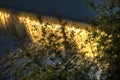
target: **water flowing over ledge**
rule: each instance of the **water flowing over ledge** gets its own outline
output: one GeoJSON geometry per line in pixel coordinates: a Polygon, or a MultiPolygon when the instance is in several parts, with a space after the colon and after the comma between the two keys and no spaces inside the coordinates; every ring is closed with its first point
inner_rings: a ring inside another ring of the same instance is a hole
{"type": "MultiPolygon", "coordinates": [[[[37,14],[28,13],[24,12],[20,12],[7,9],[1,8],[0,9],[0,30],[2,33],[9,34],[13,35],[20,38],[24,40],[27,40],[31,42],[36,43],[40,45],[42,45],[40,41],[41,41],[42,38],[46,37],[46,42],[45,44],[49,43],[49,40],[47,40],[47,36],[51,36],[52,37],[56,35],[57,37],[61,37],[60,38],[59,44],[60,42],[61,44],[65,41],[74,40],[74,41],[77,46],[78,50],[77,52],[79,53],[83,52],[84,53],[88,53],[85,55],[91,56],[95,56],[95,54],[93,54],[93,50],[94,52],[97,48],[96,47],[97,43],[94,43],[91,39],[90,34],[98,27],[95,27],[85,23],[76,22],[63,19],[50,17],[46,16],[44,16],[37,14]]],[[[64,45],[62,45],[57,48],[64,50],[65,49],[64,45]]],[[[104,31],[103,34],[105,34],[104,31]]]]}

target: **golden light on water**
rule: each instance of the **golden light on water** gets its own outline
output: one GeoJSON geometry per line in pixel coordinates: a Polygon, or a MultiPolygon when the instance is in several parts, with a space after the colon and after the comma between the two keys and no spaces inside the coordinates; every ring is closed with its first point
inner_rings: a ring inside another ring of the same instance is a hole
{"type": "Polygon", "coordinates": [[[8,22],[10,17],[10,14],[9,13],[0,11],[0,23],[3,27],[4,25],[5,30],[8,25],[10,23],[8,22]]]}
{"type": "MultiPolygon", "coordinates": [[[[60,24],[56,24],[52,23],[47,24],[43,22],[44,23],[40,23],[38,19],[37,20],[36,15],[31,15],[22,13],[18,15],[13,15],[13,19],[16,18],[19,20],[15,20],[19,22],[14,22],[13,20],[13,23],[17,26],[15,26],[17,30],[18,33],[21,34],[22,34],[23,30],[22,28],[23,26],[28,35],[29,39],[31,39],[32,42],[40,44],[38,43],[40,42],[38,42],[40,38],[42,38],[44,33],[43,33],[42,29],[44,28],[47,33],[48,33],[47,35],[49,36],[49,33],[52,33],[60,37],[61,37],[64,35],[60,32],[62,32],[61,29],[62,26],[60,24]]],[[[95,46],[99,45],[93,41],[89,38],[90,31],[89,31],[83,28],[85,27],[83,26],[82,25],[83,29],[79,28],[75,26],[69,26],[68,25],[64,26],[65,28],[65,32],[67,36],[67,38],[71,38],[76,41],[74,42],[77,44],[77,48],[78,48],[80,53],[86,53],[86,56],[91,57],[97,56],[95,55],[97,54],[93,54],[93,51],[97,50],[97,47],[95,46]]],[[[9,27],[9,25],[8,27],[10,17],[10,13],[2,11],[0,11],[0,25],[3,25],[4,28],[9,27]]],[[[108,35],[104,32],[101,32],[101,35],[108,35]]],[[[61,43],[63,40],[64,39],[60,39],[59,42],[61,43]]],[[[99,41],[100,37],[99,35],[97,39],[98,39],[99,41]]],[[[95,31],[99,33],[99,30],[95,31]]],[[[60,49],[63,49],[63,47],[61,46],[62,48],[60,49]]],[[[103,48],[102,46],[101,48],[103,48]]]]}
{"type": "Polygon", "coordinates": [[[29,36],[33,42],[36,42],[37,39],[35,38],[40,38],[41,36],[41,31],[42,33],[39,21],[36,19],[31,19],[31,17],[22,15],[18,17],[19,21],[23,24],[24,24],[26,30],[29,35],[29,36]],[[36,29],[37,29],[37,30],[36,31],[36,29]]]}

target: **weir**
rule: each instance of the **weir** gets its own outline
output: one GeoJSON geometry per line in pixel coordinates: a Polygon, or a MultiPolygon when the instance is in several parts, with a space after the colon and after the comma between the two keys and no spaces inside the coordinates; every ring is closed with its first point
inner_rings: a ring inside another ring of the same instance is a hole
{"type": "MultiPolygon", "coordinates": [[[[54,36],[57,36],[59,39],[59,43],[61,43],[61,44],[65,41],[73,40],[73,42],[77,45],[78,51],[76,52],[81,53],[86,53],[87,56],[91,56],[92,57],[96,55],[92,52],[94,51],[98,48],[96,48],[97,43],[94,43],[94,41],[92,41],[90,36],[91,32],[95,30],[97,28],[95,27],[85,23],[76,22],[68,20],[57,18],[50,17],[46,16],[41,16],[43,15],[29,13],[23,12],[14,11],[9,9],[0,8],[0,30],[2,33],[2,30],[5,34],[9,34],[12,35],[17,34],[17,37],[24,39],[30,40],[31,42],[36,43],[40,45],[42,45],[41,40],[42,39],[44,38],[46,41],[45,45],[46,44],[50,42],[48,38],[49,37],[53,39],[54,39],[54,36]]],[[[64,51],[64,46],[62,45],[57,48],[59,49],[63,49],[64,51]]]]}

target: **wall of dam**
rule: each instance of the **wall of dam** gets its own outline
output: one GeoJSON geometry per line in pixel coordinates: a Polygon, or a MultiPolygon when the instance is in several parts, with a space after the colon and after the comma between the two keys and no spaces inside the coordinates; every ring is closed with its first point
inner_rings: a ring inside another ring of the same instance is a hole
{"type": "MultiPolygon", "coordinates": [[[[45,16],[41,16],[43,15],[29,13],[23,12],[14,11],[9,9],[0,8],[0,34],[3,33],[16,36],[22,39],[28,40],[34,43],[36,43],[40,45],[44,45],[48,44],[53,45],[59,45],[55,47],[61,50],[63,50],[67,47],[64,46],[65,43],[67,46],[67,42],[70,42],[70,44],[75,44],[78,50],[77,52],[80,53],[88,53],[85,55],[89,55],[94,56],[93,51],[95,51],[97,49],[96,46],[97,44],[91,40],[90,36],[91,32],[95,30],[97,28],[85,23],[81,23],[67,20],[59,18],[60,17],[56,18],[45,16]]],[[[71,49],[72,51],[72,48],[71,49]]]]}

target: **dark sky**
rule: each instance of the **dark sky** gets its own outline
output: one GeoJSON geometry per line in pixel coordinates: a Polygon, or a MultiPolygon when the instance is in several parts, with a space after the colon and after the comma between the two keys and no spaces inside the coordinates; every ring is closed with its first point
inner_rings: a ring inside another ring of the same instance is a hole
{"type": "Polygon", "coordinates": [[[88,0],[0,0],[0,6],[10,8],[12,9],[25,11],[37,13],[44,15],[53,16],[60,14],[63,18],[77,21],[85,22],[89,19],[86,17],[92,17],[90,16],[94,14],[93,13],[89,7],[88,8],[86,1],[88,0]]]}

